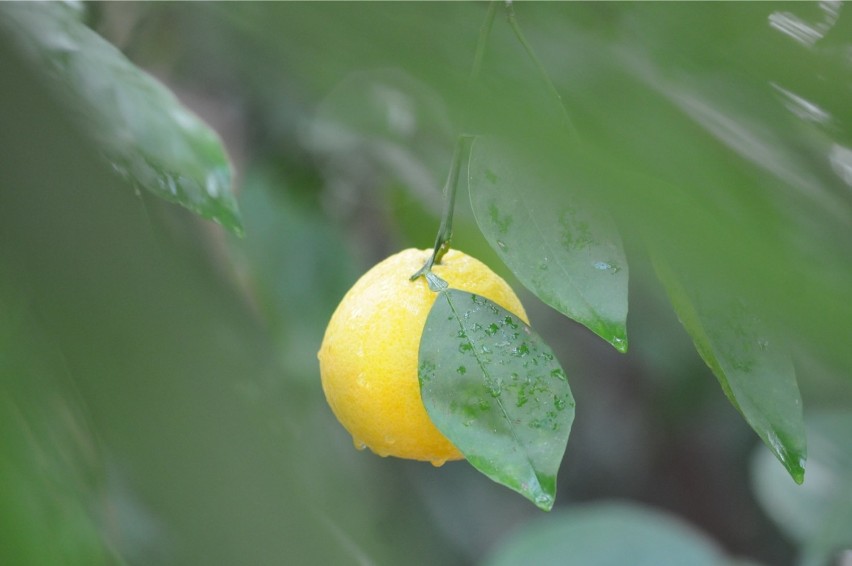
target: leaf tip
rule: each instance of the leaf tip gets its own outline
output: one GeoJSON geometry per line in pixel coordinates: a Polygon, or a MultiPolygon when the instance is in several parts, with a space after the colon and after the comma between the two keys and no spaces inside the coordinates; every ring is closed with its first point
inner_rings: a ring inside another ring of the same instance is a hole
{"type": "Polygon", "coordinates": [[[541,510],[547,512],[551,511],[555,502],[556,489],[555,480],[555,476],[536,473],[534,482],[528,485],[522,485],[519,491],[521,493],[536,505],[541,510]]]}
{"type": "Polygon", "coordinates": [[[771,435],[767,444],[772,452],[788,472],[795,483],[799,485],[803,485],[804,479],[807,456],[804,448],[798,449],[791,449],[775,435],[771,435]]]}
{"type": "Polygon", "coordinates": [[[786,468],[797,485],[801,485],[804,483],[805,469],[805,464],[806,460],[804,457],[800,457],[790,462],[784,462],[786,468]]]}
{"type": "Polygon", "coordinates": [[[596,326],[587,325],[588,328],[592,329],[594,333],[608,342],[619,352],[623,354],[627,352],[628,348],[628,342],[626,328],[623,323],[603,323],[596,326]]]}
{"type": "Polygon", "coordinates": [[[244,229],[241,223],[237,223],[226,227],[236,236],[241,239],[245,238],[246,234],[244,229]]]}
{"type": "Polygon", "coordinates": [[[532,499],[534,504],[543,511],[547,512],[551,511],[555,501],[554,497],[550,495],[542,493],[532,499]]]}
{"type": "Polygon", "coordinates": [[[614,335],[610,337],[609,341],[616,349],[618,351],[623,354],[627,352],[628,348],[628,343],[627,338],[625,334],[618,335],[614,335]]]}

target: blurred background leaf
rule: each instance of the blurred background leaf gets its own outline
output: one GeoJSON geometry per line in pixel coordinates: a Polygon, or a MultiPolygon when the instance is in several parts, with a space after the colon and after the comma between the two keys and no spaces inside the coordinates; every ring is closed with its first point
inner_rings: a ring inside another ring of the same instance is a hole
{"type": "Polygon", "coordinates": [[[114,171],[135,187],[147,190],[160,197],[177,203],[238,233],[242,230],[238,210],[232,193],[230,164],[218,136],[181,104],[168,89],[127,60],[122,53],[82,23],[77,12],[65,2],[51,3],[10,3],[2,7],[4,30],[13,36],[33,65],[39,67],[44,73],[41,78],[60,93],[79,126],[91,134],[114,171]]]}
{"type": "Polygon", "coordinates": [[[118,558],[110,548],[104,524],[109,511],[106,504],[104,463],[84,405],[69,376],[62,356],[39,326],[24,295],[9,286],[7,280],[0,294],[0,427],[5,433],[0,450],[0,526],[4,534],[0,554],[5,560],[20,564],[109,564],[118,558]]]}
{"type": "Polygon", "coordinates": [[[504,566],[530,564],[545,564],[613,566],[626,564],[656,566],[688,564],[694,566],[716,566],[726,563],[721,552],[712,541],[685,523],[664,513],[637,505],[610,502],[575,507],[536,520],[514,533],[498,547],[486,563],[492,566],[504,566]]]}

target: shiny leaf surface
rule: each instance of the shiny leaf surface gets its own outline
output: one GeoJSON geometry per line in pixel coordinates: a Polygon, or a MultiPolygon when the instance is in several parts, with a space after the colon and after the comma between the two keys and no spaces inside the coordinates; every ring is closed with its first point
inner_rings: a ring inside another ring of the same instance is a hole
{"type": "Polygon", "coordinates": [[[626,328],[628,268],[618,231],[608,215],[571,190],[578,179],[568,177],[566,172],[529,162],[493,137],[481,137],[475,142],[471,155],[469,173],[470,198],[478,225],[499,255],[521,281],[543,301],[573,319],[583,324],[622,352],[627,350],[626,328]]]}
{"type": "Polygon", "coordinates": [[[682,273],[677,273],[664,261],[658,258],[655,264],[658,275],[665,286],[672,304],[681,322],[691,337],[700,355],[716,376],[726,396],[780,461],[797,483],[802,483],[807,455],[801,396],[787,347],[744,300],[726,296],[682,273]]]}
{"type": "Polygon", "coordinates": [[[433,422],[459,449],[473,466],[495,481],[521,493],[542,509],[549,510],[554,503],[557,473],[564,452],[574,415],[574,402],[565,373],[548,346],[520,318],[485,298],[455,289],[441,291],[428,317],[421,342],[419,356],[419,376],[423,401],[433,422]]]}

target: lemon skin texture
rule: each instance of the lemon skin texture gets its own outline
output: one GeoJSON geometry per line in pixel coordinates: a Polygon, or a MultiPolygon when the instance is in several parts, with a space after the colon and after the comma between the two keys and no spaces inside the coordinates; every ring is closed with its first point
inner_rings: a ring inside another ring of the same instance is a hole
{"type": "MultiPolygon", "coordinates": [[[[421,398],[418,377],[418,349],[427,317],[438,294],[430,290],[424,278],[409,279],[429,258],[431,250],[406,249],[380,262],[362,276],[346,294],[331,317],[318,355],[323,391],[335,416],[352,436],[355,446],[360,449],[368,447],[378,455],[428,461],[438,466],[449,460],[463,459],[462,455],[429,419],[421,398]]],[[[506,282],[481,262],[457,250],[451,250],[431,270],[452,287],[485,297],[527,321],[527,316],[518,298],[506,282]]]]}

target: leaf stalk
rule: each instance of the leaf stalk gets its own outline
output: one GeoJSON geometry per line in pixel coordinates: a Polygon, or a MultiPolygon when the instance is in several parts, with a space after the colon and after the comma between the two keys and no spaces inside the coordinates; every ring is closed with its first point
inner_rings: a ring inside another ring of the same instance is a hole
{"type": "Polygon", "coordinates": [[[452,236],[452,226],[456,196],[459,183],[461,165],[465,158],[469,156],[470,149],[473,139],[472,135],[460,134],[457,139],[448,176],[444,188],[444,205],[441,220],[432,254],[426,262],[410,279],[414,280],[421,276],[426,275],[431,287],[434,291],[441,290],[433,288],[432,282],[433,278],[429,277],[432,267],[436,264],[440,265],[441,260],[450,248],[452,236]]]}
{"type": "MultiPolygon", "coordinates": [[[[444,207],[438,232],[432,254],[423,266],[410,277],[412,281],[421,276],[425,276],[431,290],[437,292],[447,288],[447,284],[431,272],[432,267],[436,264],[440,265],[441,260],[449,250],[452,237],[452,224],[454,213],[455,200],[458,188],[461,164],[464,160],[469,158],[470,149],[474,136],[466,134],[460,134],[457,138],[448,176],[444,189],[444,207]]],[[[492,29],[498,6],[498,0],[492,0],[489,4],[485,19],[480,29],[470,76],[471,84],[477,80],[481,70],[489,37],[492,29]]]]}

